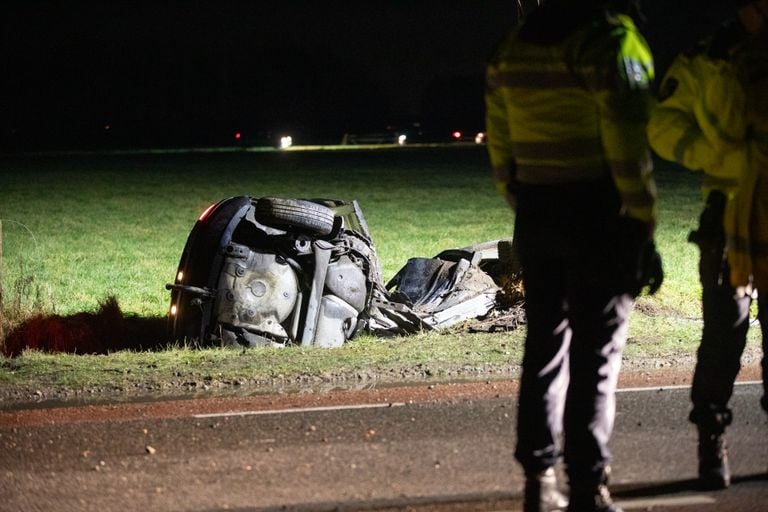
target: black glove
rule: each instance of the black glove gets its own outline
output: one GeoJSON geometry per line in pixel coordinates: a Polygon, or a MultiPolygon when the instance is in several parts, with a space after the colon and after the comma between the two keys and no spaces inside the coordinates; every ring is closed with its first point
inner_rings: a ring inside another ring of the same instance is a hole
{"type": "Polygon", "coordinates": [[[640,295],[647,286],[647,295],[654,295],[660,288],[664,278],[663,268],[661,256],[657,250],[654,242],[650,240],[645,243],[640,252],[637,268],[636,282],[637,286],[635,295],[640,295]]]}
{"type": "Polygon", "coordinates": [[[649,295],[656,294],[664,279],[661,257],[657,250],[651,234],[652,228],[648,223],[626,216],[622,216],[617,224],[618,230],[616,234],[614,249],[617,260],[620,277],[624,291],[636,297],[642,294],[646,288],[649,295]]]}

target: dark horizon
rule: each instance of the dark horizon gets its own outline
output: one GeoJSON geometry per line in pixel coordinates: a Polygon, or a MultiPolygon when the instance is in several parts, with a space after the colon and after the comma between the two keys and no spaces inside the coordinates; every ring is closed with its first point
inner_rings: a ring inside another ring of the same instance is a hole
{"type": "MultiPolygon", "coordinates": [[[[515,21],[514,1],[502,0],[477,2],[425,0],[352,1],[212,2],[119,3],[79,2],[76,9],[59,2],[34,1],[13,3],[4,15],[2,42],[5,59],[0,102],[0,150],[251,145],[270,145],[278,135],[289,132],[297,143],[338,143],[344,134],[394,129],[424,132],[424,137],[447,138],[453,130],[480,131],[483,125],[483,76],[485,63],[499,40],[515,21]]],[[[691,0],[673,8],[658,0],[648,3],[649,22],[646,33],[661,70],[685,41],[704,33],[712,25],[691,0]]]]}

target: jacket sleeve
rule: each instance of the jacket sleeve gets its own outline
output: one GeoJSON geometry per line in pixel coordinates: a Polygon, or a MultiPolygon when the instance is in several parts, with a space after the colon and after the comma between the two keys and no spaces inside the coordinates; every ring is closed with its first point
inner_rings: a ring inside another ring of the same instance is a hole
{"type": "Polygon", "coordinates": [[[718,89],[722,82],[712,79],[723,72],[723,68],[702,53],[691,57],[683,55],[677,57],[664,78],[659,93],[659,102],[651,116],[648,128],[648,136],[652,148],[660,157],[677,163],[691,170],[700,170],[711,176],[722,179],[734,179],[734,167],[729,161],[728,153],[720,142],[725,141],[718,118],[722,115],[724,98],[718,89]]]}
{"type": "Polygon", "coordinates": [[[645,222],[655,222],[656,210],[656,194],[646,130],[652,104],[652,98],[649,88],[653,78],[654,69],[650,51],[646,43],[637,31],[631,28],[623,34],[615,63],[610,64],[614,71],[613,84],[598,94],[598,103],[600,110],[600,129],[604,151],[615,183],[621,196],[625,210],[629,216],[645,222]]]}

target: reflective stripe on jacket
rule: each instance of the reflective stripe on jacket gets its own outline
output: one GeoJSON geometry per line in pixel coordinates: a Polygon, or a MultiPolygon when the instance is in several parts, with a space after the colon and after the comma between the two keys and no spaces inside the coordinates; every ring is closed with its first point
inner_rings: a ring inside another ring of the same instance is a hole
{"type": "Polygon", "coordinates": [[[721,103],[725,99],[720,90],[722,83],[718,78],[729,69],[734,43],[722,39],[733,39],[735,28],[726,25],[718,35],[705,41],[693,50],[677,56],[665,75],[659,91],[659,101],[652,114],[648,127],[649,142],[654,151],[663,158],[680,164],[688,169],[705,173],[702,187],[705,198],[711,190],[718,190],[730,196],[734,193],[744,161],[743,151],[725,150],[717,141],[737,142],[737,136],[728,133],[720,121],[720,115],[724,106],[713,106],[713,101],[719,97],[721,103]]]}
{"type": "Polygon", "coordinates": [[[711,38],[705,41],[692,51],[677,57],[667,73],[661,86],[659,102],[652,115],[648,128],[651,147],[663,158],[677,162],[690,169],[704,171],[703,191],[706,196],[712,189],[724,192],[727,198],[724,225],[732,286],[739,288],[759,287],[768,288],[768,137],[761,135],[768,133],[768,49],[765,42],[757,43],[749,38],[737,24],[726,24],[711,38]]]}
{"type": "Polygon", "coordinates": [[[486,121],[488,149],[497,182],[517,181],[535,184],[559,184],[594,180],[611,173],[628,214],[645,222],[655,218],[655,188],[645,129],[651,104],[649,89],[653,76],[653,63],[649,48],[629,17],[619,14],[578,29],[560,44],[548,45],[534,44],[519,40],[517,30],[513,30],[499,49],[487,70],[486,121]]]}

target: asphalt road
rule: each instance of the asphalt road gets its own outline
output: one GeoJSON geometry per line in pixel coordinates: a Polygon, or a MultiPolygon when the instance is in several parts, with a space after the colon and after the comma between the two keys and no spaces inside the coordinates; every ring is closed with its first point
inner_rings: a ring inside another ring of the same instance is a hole
{"type": "MultiPolygon", "coordinates": [[[[391,401],[268,408],[268,404],[253,410],[215,410],[190,403],[179,405],[178,413],[166,415],[116,405],[105,408],[114,411],[113,419],[85,410],[62,421],[59,413],[74,412],[69,409],[35,410],[35,419],[22,421],[19,411],[0,411],[0,511],[241,511],[312,510],[511,511],[520,509],[521,471],[513,461],[515,393],[425,400],[400,390],[391,401]]],[[[614,440],[614,495],[626,510],[681,511],[768,511],[768,423],[758,404],[762,388],[754,384],[740,384],[733,399],[735,421],[729,432],[735,484],[727,491],[700,493],[692,486],[695,473],[695,432],[686,420],[689,393],[687,388],[623,390],[619,396],[614,440]]]]}

